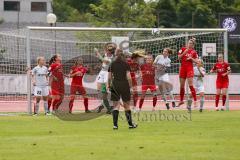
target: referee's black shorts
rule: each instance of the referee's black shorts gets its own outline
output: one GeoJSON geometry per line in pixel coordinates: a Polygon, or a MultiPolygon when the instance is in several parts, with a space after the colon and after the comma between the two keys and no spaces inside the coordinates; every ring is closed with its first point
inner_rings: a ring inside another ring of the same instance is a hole
{"type": "Polygon", "coordinates": [[[119,81],[113,80],[111,88],[111,101],[119,101],[121,97],[123,102],[127,102],[130,101],[131,97],[130,92],[130,88],[129,84],[127,80],[125,81],[119,81]]]}

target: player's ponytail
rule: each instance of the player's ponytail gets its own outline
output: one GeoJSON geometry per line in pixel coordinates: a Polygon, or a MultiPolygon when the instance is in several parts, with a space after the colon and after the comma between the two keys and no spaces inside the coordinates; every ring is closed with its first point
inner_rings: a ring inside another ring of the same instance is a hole
{"type": "Polygon", "coordinates": [[[55,56],[52,56],[49,62],[49,66],[56,61],[56,59],[58,55],[53,55],[55,56]]]}

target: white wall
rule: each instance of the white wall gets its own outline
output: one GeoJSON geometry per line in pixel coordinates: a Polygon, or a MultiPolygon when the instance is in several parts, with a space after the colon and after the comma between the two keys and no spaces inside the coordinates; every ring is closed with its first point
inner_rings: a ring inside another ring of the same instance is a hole
{"type": "MultiPolygon", "coordinates": [[[[19,18],[19,22],[46,22],[46,17],[48,13],[52,12],[51,4],[51,0],[6,0],[9,1],[20,1],[20,7],[19,18]],[[31,12],[31,2],[47,2],[47,12],[31,12]]],[[[18,22],[18,11],[4,11],[4,0],[0,0],[0,17],[4,19],[4,22],[18,22]]]]}
{"type": "MultiPolygon", "coordinates": [[[[0,94],[2,93],[6,93],[10,94],[13,93],[26,94],[27,92],[27,79],[26,75],[17,75],[19,76],[13,75],[0,75],[0,94]]],[[[232,75],[230,76],[229,93],[232,94],[240,94],[240,75],[232,75]]],[[[216,89],[215,88],[216,75],[207,75],[204,80],[205,90],[207,94],[214,94],[216,89]]],[[[179,92],[179,80],[178,75],[171,75],[170,78],[172,83],[173,83],[174,88],[173,92],[178,94],[179,92]]],[[[92,83],[84,83],[84,87],[85,86],[90,89],[96,89],[96,83],[94,82],[92,83]]],[[[65,81],[65,83],[70,84],[70,81],[65,81]]]]}

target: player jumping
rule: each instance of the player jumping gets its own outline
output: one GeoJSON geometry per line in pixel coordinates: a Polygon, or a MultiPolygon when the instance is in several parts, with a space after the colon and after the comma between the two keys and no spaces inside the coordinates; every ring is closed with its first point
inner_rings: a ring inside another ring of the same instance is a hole
{"type": "Polygon", "coordinates": [[[132,94],[133,100],[133,109],[134,113],[136,111],[136,107],[138,99],[137,84],[137,75],[140,70],[140,66],[138,62],[138,58],[141,57],[143,57],[144,53],[145,52],[141,50],[137,50],[135,51],[130,55],[132,56],[127,56],[127,62],[130,67],[130,73],[132,81],[132,86],[133,96],[132,94]]]}
{"type": "Polygon", "coordinates": [[[168,93],[171,99],[173,109],[175,106],[175,102],[174,97],[172,91],[172,85],[169,78],[168,72],[171,65],[171,61],[169,57],[168,58],[169,54],[172,54],[172,50],[169,48],[165,48],[163,51],[163,53],[159,55],[155,58],[154,63],[156,67],[156,80],[158,84],[160,92],[161,93],[167,109],[169,110],[170,108],[169,104],[167,100],[167,95],[168,93]]]}
{"type": "Polygon", "coordinates": [[[45,115],[50,115],[48,108],[48,101],[47,103],[49,91],[48,80],[48,70],[46,66],[45,65],[45,61],[44,57],[38,57],[37,60],[37,66],[33,68],[32,73],[32,80],[34,88],[34,95],[36,98],[36,104],[34,108],[34,115],[38,115],[39,109],[39,105],[41,98],[43,98],[44,104],[45,115]]]}
{"type": "MultiPolygon", "coordinates": [[[[197,64],[194,67],[194,77],[193,81],[194,87],[197,93],[198,95],[199,93],[200,99],[200,107],[199,111],[201,112],[203,111],[204,101],[204,86],[203,79],[205,75],[206,72],[204,68],[203,67],[203,61],[199,59],[197,64]]],[[[188,100],[187,109],[190,111],[191,110],[192,98],[191,96],[190,99],[188,100]]]]}
{"type": "Polygon", "coordinates": [[[90,111],[88,109],[88,99],[86,95],[86,91],[84,87],[83,88],[82,80],[84,75],[87,71],[87,68],[83,66],[83,60],[82,58],[78,58],[75,62],[75,65],[71,68],[70,75],[70,76],[72,79],[70,93],[71,93],[69,105],[69,113],[72,113],[73,105],[76,93],[78,92],[79,93],[83,96],[84,101],[85,111],[86,113],[90,113],[90,111]]]}
{"type": "Polygon", "coordinates": [[[50,65],[49,70],[50,75],[51,93],[53,101],[52,102],[53,110],[54,112],[58,109],[61,104],[64,97],[64,79],[63,68],[61,62],[61,56],[59,54],[55,54],[50,60],[49,65],[50,65]]]}
{"type": "Polygon", "coordinates": [[[112,109],[109,103],[108,98],[108,94],[107,90],[108,86],[108,73],[109,67],[114,57],[115,52],[116,48],[116,44],[112,43],[107,43],[105,46],[105,54],[102,56],[96,48],[95,49],[96,54],[98,58],[102,61],[102,67],[100,72],[98,76],[97,77],[97,87],[98,91],[101,96],[103,102],[102,103],[98,108],[98,112],[102,112],[101,111],[105,106],[107,109],[107,113],[110,114],[112,109]]]}
{"type": "Polygon", "coordinates": [[[194,49],[195,42],[195,38],[193,38],[188,41],[187,47],[182,47],[180,51],[179,49],[178,56],[179,60],[181,60],[181,65],[179,74],[180,80],[180,101],[178,105],[178,107],[185,103],[183,101],[185,93],[185,84],[187,78],[188,83],[192,96],[194,100],[194,107],[198,106],[197,105],[197,101],[196,92],[193,85],[193,79],[194,75],[193,66],[193,62],[196,63],[198,62],[198,55],[196,51],[194,49]]]}
{"type": "Polygon", "coordinates": [[[145,59],[146,59],[146,64],[144,64],[139,68],[141,68],[142,86],[142,95],[139,104],[139,110],[141,111],[143,103],[144,103],[144,99],[147,91],[149,89],[153,95],[153,106],[152,110],[155,111],[155,107],[157,102],[157,97],[155,81],[155,66],[153,64],[153,59],[152,55],[147,55],[145,59]]]}
{"type": "Polygon", "coordinates": [[[225,106],[227,90],[229,85],[229,79],[228,75],[231,71],[230,65],[226,62],[224,62],[223,55],[224,54],[219,54],[218,57],[218,61],[213,67],[210,72],[210,73],[215,72],[217,72],[216,87],[216,96],[215,103],[216,111],[219,111],[218,105],[219,103],[220,96],[222,93],[222,105],[221,110],[223,111],[225,106]]]}

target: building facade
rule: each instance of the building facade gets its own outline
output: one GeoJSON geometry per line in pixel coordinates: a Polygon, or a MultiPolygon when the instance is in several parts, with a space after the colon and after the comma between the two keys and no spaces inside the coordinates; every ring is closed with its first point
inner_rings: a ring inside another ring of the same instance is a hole
{"type": "Polygon", "coordinates": [[[46,18],[47,14],[52,12],[52,8],[51,1],[53,0],[0,0],[0,18],[3,22],[22,23],[33,23],[37,22],[37,23],[41,22],[45,22],[46,24],[46,18]]]}

